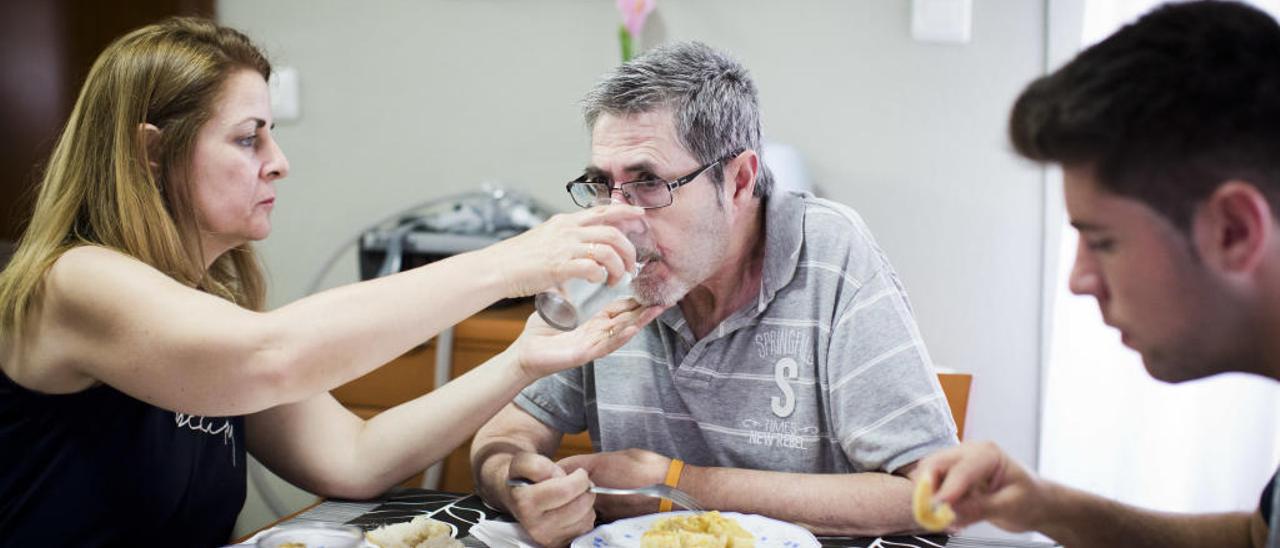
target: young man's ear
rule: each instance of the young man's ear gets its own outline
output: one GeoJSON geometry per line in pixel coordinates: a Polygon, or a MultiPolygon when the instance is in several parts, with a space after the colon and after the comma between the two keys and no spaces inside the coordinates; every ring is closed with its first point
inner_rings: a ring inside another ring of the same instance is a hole
{"type": "Polygon", "coordinates": [[[1270,205],[1265,196],[1255,185],[1241,181],[1230,181],[1218,187],[1197,209],[1192,220],[1193,241],[1202,260],[1208,264],[1226,272],[1247,273],[1256,269],[1269,250],[1276,226],[1273,219],[1270,205]]]}
{"type": "Polygon", "coordinates": [[[158,176],[160,167],[158,160],[161,135],[161,131],[157,126],[145,122],[138,125],[139,138],[143,145],[146,156],[147,165],[152,172],[153,176],[158,176]]]}

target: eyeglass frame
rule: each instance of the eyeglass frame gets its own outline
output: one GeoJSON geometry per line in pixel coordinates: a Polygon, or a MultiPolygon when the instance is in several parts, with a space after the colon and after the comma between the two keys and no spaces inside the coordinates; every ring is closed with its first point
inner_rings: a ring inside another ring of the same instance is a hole
{"type": "Polygon", "coordinates": [[[691,183],[713,166],[734,159],[745,151],[738,151],[725,156],[704,165],[684,176],[673,180],[667,180],[659,177],[617,184],[592,182],[585,180],[588,174],[584,174],[566,183],[566,190],[570,195],[574,204],[586,209],[600,204],[583,205],[577,201],[572,190],[573,186],[578,184],[591,185],[606,185],[607,195],[612,196],[615,189],[622,192],[628,203],[635,205],[631,198],[631,194],[623,188],[643,183],[661,182],[666,184],[670,201],[662,205],[647,206],[637,205],[644,209],[656,209],[671,206],[674,202],[674,192],[677,188],[691,183]]]}

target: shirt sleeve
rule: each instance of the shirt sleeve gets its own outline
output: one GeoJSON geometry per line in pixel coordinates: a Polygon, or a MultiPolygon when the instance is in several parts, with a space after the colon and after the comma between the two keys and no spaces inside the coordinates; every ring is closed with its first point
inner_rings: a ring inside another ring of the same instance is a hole
{"type": "Polygon", "coordinates": [[[834,434],[847,457],[860,471],[893,471],[938,450],[958,443],[954,420],[913,317],[906,295],[891,268],[885,265],[837,306],[826,361],[826,380],[830,388],[832,422],[834,434]]]}
{"type": "Polygon", "coordinates": [[[548,426],[562,433],[576,433],[584,431],[587,427],[585,412],[584,370],[592,365],[588,364],[583,366],[567,370],[542,378],[527,387],[516,396],[514,404],[548,426]]]}

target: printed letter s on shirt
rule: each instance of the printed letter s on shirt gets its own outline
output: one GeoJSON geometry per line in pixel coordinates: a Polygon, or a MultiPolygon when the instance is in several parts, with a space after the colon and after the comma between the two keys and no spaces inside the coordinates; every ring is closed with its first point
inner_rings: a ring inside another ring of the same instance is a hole
{"type": "Polygon", "coordinates": [[[782,399],[775,395],[771,399],[771,407],[774,414],[782,419],[789,416],[795,411],[795,392],[787,380],[797,380],[799,375],[799,368],[797,362],[789,357],[778,360],[775,365],[775,382],[783,394],[782,399]]]}

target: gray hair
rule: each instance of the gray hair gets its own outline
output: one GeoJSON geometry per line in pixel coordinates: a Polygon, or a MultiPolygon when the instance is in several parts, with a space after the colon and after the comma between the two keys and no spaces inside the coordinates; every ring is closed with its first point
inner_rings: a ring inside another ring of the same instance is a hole
{"type": "MultiPolygon", "coordinates": [[[[761,135],[756,87],[747,70],[730,56],[699,42],[678,42],[656,48],[616,68],[595,85],[583,99],[584,118],[588,127],[593,128],[601,114],[632,115],[668,108],[672,110],[676,133],[682,145],[701,163],[707,163],[751,148],[762,157],[753,195],[767,198],[773,183],[773,176],[764,164],[760,145],[761,135]]],[[[723,165],[717,165],[710,172],[717,189],[723,186],[723,165]]]]}

